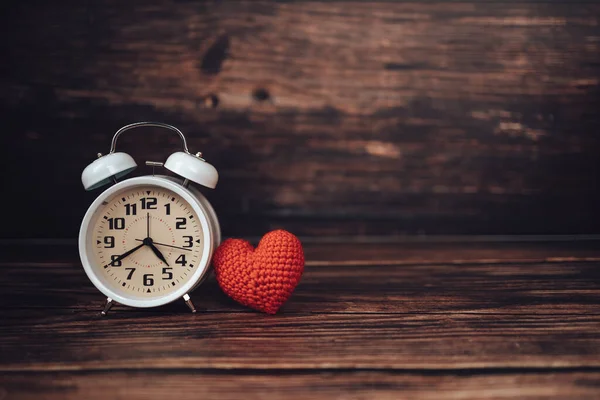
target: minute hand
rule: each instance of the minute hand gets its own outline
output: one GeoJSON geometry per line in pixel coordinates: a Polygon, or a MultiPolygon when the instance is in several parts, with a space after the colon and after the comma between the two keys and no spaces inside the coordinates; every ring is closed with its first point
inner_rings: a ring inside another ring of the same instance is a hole
{"type": "Polygon", "coordinates": [[[105,267],[120,261],[139,249],[145,245],[143,242],[142,244],[141,244],[122,254],[113,260],[109,263],[104,266],[105,267]]]}
{"type": "MultiPolygon", "coordinates": [[[[169,247],[182,250],[188,251],[192,251],[192,249],[190,248],[185,248],[171,245],[155,242],[153,242],[153,244],[163,246],[169,247]]],[[[137,241],[143,241],[140,239],[134,239],[137,241]]]]}

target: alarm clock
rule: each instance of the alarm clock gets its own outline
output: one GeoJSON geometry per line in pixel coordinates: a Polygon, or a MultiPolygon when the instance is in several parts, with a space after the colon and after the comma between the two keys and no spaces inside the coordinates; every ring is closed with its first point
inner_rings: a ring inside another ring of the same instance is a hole
{"type": "Polygon", "coordinates": [[[120,128],[113,136],[110,152],[105,155],[98,153],[98,158],[85,168],[81,177],[84,188],[89,191],[108,185],[112,185],[95,199],[87,211],[81,224],[78,242],[80,257],[85,272],[95,287],[107,297],[102,312],[104,316],[115,303],[135,307],[156,307],[182,298],[192,312],[196,311],[189,295],[203,280],[208,274],[213,252],[220,243],[221,234],[218,219],[210,203],[191,182],[214,190],[218,180],[217,170],[203,158],[201,153],[191,154],[188,150],[186,139],[182,132],[174,126],[157,122],[138,122],[120,128]],[[146,161],[146,165],[165,168],[179,177],[155,175],[141,176],[118,181],[134,170],[137,164],[130,155],[116,151],[117,140],[122,133],[140,127],[159,127],[178,133],[183,143],[183,151],[173,153],[164,162],[146,161]]]}

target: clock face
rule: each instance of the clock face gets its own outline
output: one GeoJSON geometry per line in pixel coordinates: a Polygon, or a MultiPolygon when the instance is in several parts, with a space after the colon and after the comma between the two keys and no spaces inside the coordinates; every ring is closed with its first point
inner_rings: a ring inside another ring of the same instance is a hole
{"type": "Polygon", "coordinates": [[[200,262],[205,247],[202,227],[198,216],[189,203],[173,191],[157,186],[138,186],[124,189],[102,202],[88,231],[89,249],[92,253],[90,259],[96,274],[114,291],[124,296],[148,299],[163,297],[172,293],[191,279],[200,262]]]}

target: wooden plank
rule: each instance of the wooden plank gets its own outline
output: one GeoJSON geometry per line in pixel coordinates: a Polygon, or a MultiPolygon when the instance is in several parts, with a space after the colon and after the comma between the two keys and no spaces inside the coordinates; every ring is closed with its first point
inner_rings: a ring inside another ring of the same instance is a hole
{"type": "Polygon", "coordinates": [[[402,369],[437,370],[519,368],[600,368],[600,315],[561,314],[554,316],[523,313],[519,315],[466,313],[350,314],[279,315],[275,317],[265,315],[225,313],[175,314],[132,312],[114,312],[108,319],[87,311],[47,309],[43,310],[4,310],[0,312],[3,323],[0,345],[2,352],[0,371],[43,371],[161,368],[269,369],[275,371],[286,369],[402,369]]]}
{"type": "Polygon", "coordinates": [[[408,265],[372,267],[309,267],[290,302],[275,316],[266,316],[246,310],[226,298],[212,279],[192,295],[201,312],[193,316],[179,303],[154,310],[136,310],[117,306],[107,319],[100,317],[98,311],[100,296],[76,264],[32,267],[16,266],[3,268],[5,283],[0,299],[4,307],[0,311],[3,327],[0,343],[3,356],[0,368],[8,370],[139,368],[149,365],[162,368],[387,368],[398,369],[507,368],[511,367],[552,368],[600,367],[600,317],[597,306],[600,302],[598,263],[568,263],[484,265],[408,265]]]}
{"type": "MultiPolygon", "coordinates": [[[[4,195],[0,205],[23,219],[0,226],[0,237],[72,237],[94,193],[84,193],[78,182],[78,172],[100,152],[106,152],[113,131],[134,120],[157,119],[174,123],[188,133],[191,150],[202,150],[221,172],[221,184],[211,196],[227,235],[259,235],[275,227],[287,227],[300,235],[400,235],[408,233],[538,233],[597,232],[599,191],[597,183],[600,140],[597,132],[600,55],[598,48],[600,4],[585,2],[410,2],[288,2],[266,1],[215,2],[187,1],[175,5],[161,0],[124,2],[105,0],[101,2],[14,2],[4,9],[0,21],[5,33],[0,42],[6,61],[0,67],[0,115],[10,136],[1,137],[3,149],[23,149],[3,155],[6,165],[30,165],[5,175],[5,185],[16,188],[28,181],[30,194],[17,201],[4,195]],[[213,95],[217,109],[204,109],[206,95],[213,95]],[[57,179],[39,180],[40,170],[57,179]]],[[[181,148],[176,138],[153,130],[125,137],[120,146],[140,160],[164,160],[167,153],[181,148]]]]}
{"type": "MultiPolygon", "coordinates": [[[[344,267],[343,272],[337,267],[308,268],[292,298],[281,310],[286,314],[326,312],[391,313],[429,313],[444,312],[511,313],[534,312],[539,314],[586,313],[597,314],[600,301],[597,270],[599,263],[567,264],[547,266],[540,265],[468,266],[401,266],[392,268],[384,267],[344,267]]],[[[66,308],[94,313],[99,310],[103,297],[92,285],[78,265],[69,266],[4,268],[5,290],[0,296],[4,308],[66,308]]],[[[192,294],[192,298],[200,309],[207,312],[243,312],[247,310],[228,299],[220,290],[212,277],[192,294]]],[[[186,311],[182,304],[177,303],[158,310],[168,313],[186,311]]]]}
{"type": "MultiPolygon", "coordinates": [[[[531,251],[511,254],[500,244],[475,251],[474,258],[466,262],[469,247],[456,247],[457,254],[442,246],[438,254],[433,245],[423,249],[423,254],[408,250],[405,259],[391,265],[367,266],[360,263],[386,254],[402,257],[403,251],[395,252],[386,246],[367,246],[361,254],[360,246],[341,245],[324,248],[314,245],[307,245],[308,252],[316,257],[320,253],[320,261],[330,257],[356,256],[358,260],[343,266],[331,265],[323,260],[320,265],[308,266],[302,279],[292,298],[280,311],[285,314],[336,313],[445,313],[450,312],[520,314],[532,313],[549,315],[568,314],[597,314],[600,301],[600,282],[598,278],[598,262],[586,262],[580,255],[592,256],[598,252],[593,248],[574,250],[562,249],[561,259],[554,262],[536,263],[538,258],[544,258],[543,245],[531,251]],[[460,258],[449,264],[442,264],[440,259],[456,255],[460,258]],[[514,261],[527,256],[533,257],[527,263],[514,261]],[[494,263],[489,263],[488,256],[493,256],[494,263]],[[477,255],[486,257],[480,260],[477,255]]],[[[97,312],[103,298],[89,281],[75,255],[71,253],[66,260],[56,263],[32,263],[24,262],[0,264],[5,288],[0,294],[0,303],[6,309],[37,308],[51,308],[70,309],[93,314],[97,312]]],[[[245,312],[249,311],[227,298],[220,290],[215,280],[211,277],[191,295],[194,301],[203,312],[245,312]]],[[[179,302],[157,309],[159,313],[185,313],[186,309],[179,302]]],[[[119,313],[130,308],[117,307],[119,313]]]]}
{"type": "Polygon", "coordinates": [[[429,399],[433,400],[456,399],[504,399],[508,398],[531,399],[563,399],[567,398],[597,399],[600,389],[600,372],[512,373],[508,371],[490,375],[475,375],[444,373],[429,375],[388,372],[327,372],[297,371],[290,373],[223,371],[182,371],[178,372],[157,370],[153,371],[117,371],[58,373],[5,373],[0,376],[0,395],[4,394],[4,399],[38,399],[42,397],[48,400],[125,398],[130,399],[162,399],[175,397],[182,400],[204,398],[233,399],[316,399],[329,399],[333,398],[354,399],[376,398],[381,399],[429,399]]]}
{"type": "Polygon", "coordinates": [[[152,310],[136,310],[118,306],[106,317],[99,317],[97,305],[101,295],[90,285],[72,253],[58,257],[59,262],[16,262],[14,258],[0,263],[2,274],[0,352],[0,398],[163,398],[167,397],[270,398],[454,398],[596,398],[600,392],[600,282],[597,261],[586,261],[598,251],[589,243],[566,244],[472,243],[465,245],[420,243],[419,251],[430,250],[425,264],[406,242],[401,247],[334,243],[306,247],[322,264],[308,267],[299,288],[280,314],[269,316],[245,310],[224,297],[212,278],[192,296],[202,311],[191,315],[181,303],[152,310]],[[386,254],[406,264],[363,266],[359,261],[386,254]],[[345,259],[337,253],[356,258],[356,265],[326,265],[327,258],[345,259]],[[454,259],[453,263],[434,262],[443,258],[454,259]],[[530,257],[528,262],[517,262],[517,258],[530,257]]]}

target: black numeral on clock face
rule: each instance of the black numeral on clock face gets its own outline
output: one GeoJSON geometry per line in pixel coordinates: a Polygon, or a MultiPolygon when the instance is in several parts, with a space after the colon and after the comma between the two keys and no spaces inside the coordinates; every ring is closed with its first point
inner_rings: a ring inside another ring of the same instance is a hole
{"type": "Polygon", "coordinates": [[[137,215],[137,204],[125,204],[126,214],[127,215],[137,215]]]}
{"type": "Polygon", "coordinates": [[[109,225],[109,229],[112,230],[121,230],[125,228],[125,219],[123,218],[108,218],[107,220],[109,225]]]}
{"type": "Polygon", "coordinates": [[[172,268],[173,267],[164,267],[162,268],[163,280],[169,280],[173,279],[173,273],[171,272],[172,268]],[[166,273],[166,277],[165,275],[166,273]]]}
{"type": "Polygon", "coordinates": [[[177,217],[176,220],[176,229],[185,229],[187,220],[185,217],[177,217]]]}
{"type": "Polygon", "coordinates": [[[122,266],[122,261],[120,260],[117,261],[116,259],[120,256],[118,255],[111,255],[111,261],[110,265],[114,267],[117,267],[122,266]]]}
{"type": "Polygon", "coordinates": [[[143,285],[146,286],[153,286],[154,284],[153,274],[144,274],[143,277],[143,285]]]}
{"type": "Polygon", "coordinates": [[[142,209],[157,209],[157,198],[153,197],[149,197],[145,198],[140,198],[142,209]]]}
{"type": "Polygon", "coordinates": [[[115,240],[114,236],[105,236],[103,240],[104,242],[104,248],[114,248],[115,246],[115,240]]]}
{"type": "Polygon", "coordinates": [[[131,280],[134,273],[136,269],[137,268],[124,268],[128,271],[129,271],[127,278],[127,280],[131,280]]]}
{"type": "Polygon", "coordinates": [[[187,263],[185,255],[181,254],[176,260],[175,263],[186,267],[187,263]]]}
{"type": "Polygon", "coordinates": [[[193,237],[191,236],[183,236],[185,242],[183,246],[183,247],[187,248],[191,248],[193,245],[193,237]]]}

